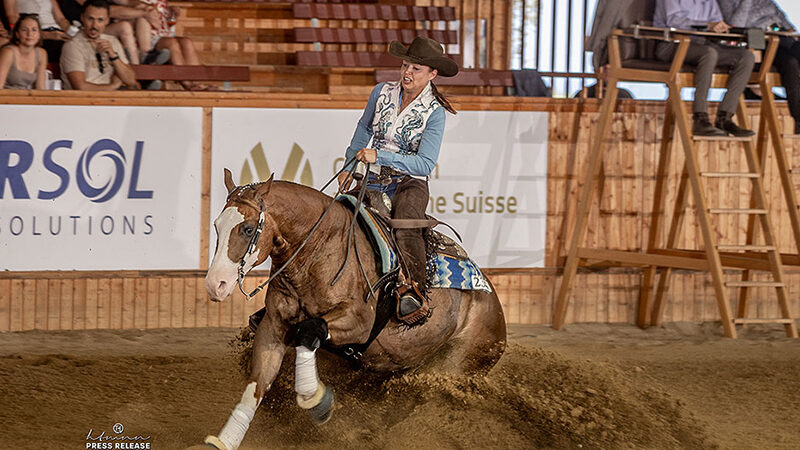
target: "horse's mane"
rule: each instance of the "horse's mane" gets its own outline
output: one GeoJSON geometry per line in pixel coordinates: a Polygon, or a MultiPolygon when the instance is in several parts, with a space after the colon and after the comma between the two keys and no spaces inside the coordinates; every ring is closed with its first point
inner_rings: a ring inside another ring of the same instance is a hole
{"type": "MultiPolygon", "coordinates": [[[[319,202],[321,206],[326,207],[332,201],[332,197],[314,188],[290,181],[280,180],[274,180],[266,197],[268,203],[277,196],[280,197],[301,197],[304,202],[314,201],[319,202]]],[[[229,196],[228,202],[233,203],[246,203],[251,202],[255,204],[259,203],[256,197],[257,190],[267,182],[265,181],[238,186],[234,192],[241,190],[240,194],[229,196]]]]}

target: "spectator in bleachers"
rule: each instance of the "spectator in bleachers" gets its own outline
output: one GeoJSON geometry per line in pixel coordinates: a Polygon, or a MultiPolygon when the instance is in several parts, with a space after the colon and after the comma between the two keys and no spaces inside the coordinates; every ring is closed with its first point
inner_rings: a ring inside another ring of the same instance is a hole
{"type": "MultiPolygon", "coordinates": [[[[165,50],[160,54],[156,52],[149,52],[150,28],[160,20],[160,15],[155,8],[135,0],[113,0],[110,4],[110,15],[112,22],[106,29],[105,33],[117,37],[122,44],[128,56],[129,60],[135,64],[164,64],[169,61],[169,52],[165,50]],[[146,41],[148,45],[141,46],[142,41],[146,41]]],[[[82,7],[86,0],[59,0],[63,12],[69,21],[80,20],[82,7]]]]}
{"type": "Polygon", "coordinates": [[[9,31],[10,25],[8,22],[7,16],[5,12],[5,8],[4,1],[0,1],[0,47],[6,45],[10,40],[10,35],[9,31]]]}
{"type": "Polygon", "coordinates": [[[109,21],[109,3],[105,0],[88,0],[84,3],[81,18],[83,28],[73,39],[64,46],[64,50],[61,56],[61,69],[62,79],[67,89],[90,90],[115,90],[125,86],[129,88],[136,88],[135,74],[130,66],[122,46],[117,38],[104,33],[109,21]]]}
{"type": "MultiPolygon", "coordinates": [[[[174,35],[172,27],[177,20],[180,11],[175,7],[169,7],[166,0],[141,0],[155,7],[160,14],[160,20],[157,25],[152,28],[150,45],[156,50],[168,49],[171,56],[170,64],[177,65],[202,65],[193,43],[190,38],[182,36],[179,37],[174,35]]],[[[183,81],[179,83],[186,89],[195,91],[200,90],[209,90],[208,86],[203,84],[190,81],[183,81]]]]}
{"type": "Polygon", "coordinates": [[[44,49],[40,46],[41,40],[41,31],[37,15],[21,14],[13,28],[14,32],[9,45],[0,48],[0,89],[45,89],[46,77],[47,55],[44,49]]]}
{"type": "MultiPolygon", "coordinates": [[[[738,27],[795,31],[796,29],[783,12],[772,0],[718,0],[721,12],[725,20],[733,26],[738,27]]],[[[794,134],[800,134],[800,41],[791,37],[781,37],[780,44],[774,59],[774,66],[780,72],[781,82],[785,89],[789,108],[794,121],[794,134]]]]}
{"type": "Polygon", "coordinates": [[[41,26],[42,46],[46,50],[49,62],[57,62],[59,58],[64,43],[71,38],[65,32],[69,27],[69,23],[63,14],[56,0],[3,0],[7,19],[10,24],[16,23],[20,15],[24,13],[31,14],[38,14],[41,26]]]}
{"type": "MultiPolygon", "coordinates": [[[[740,127],[733,122],[732,117],[751,74],[755,63],[753,54],[745,48],[727,46],[698,37],[693,37],[684,62],[695,67],[695,95],[693,105],[693,134],[703,136],[752,136],[755,132],[740,127]],[[726,92],[719,106],[716,121],[712,126],[708,116],[707,97],[714,71],[718,67],[730,68],[726,92]]],[[[717,33],[727,33],[731,27],[724,21],[716,0],[656,0],[654,23],[655,27],[670,27],[686,30],[701,27],[717,33]]],[[[672,61],[677,47],[675,43],[660,41],[656,48],[656,57],[663,61],[672,61]]]]}

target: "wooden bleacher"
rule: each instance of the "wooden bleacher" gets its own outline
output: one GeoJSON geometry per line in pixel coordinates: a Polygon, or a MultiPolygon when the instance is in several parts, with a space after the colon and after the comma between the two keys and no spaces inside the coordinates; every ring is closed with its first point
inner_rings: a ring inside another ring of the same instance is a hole
{"type": "MultiPolygon", "coordinates": [[[[136,77],[137,81],[161,80],[166,81],[202,81],[223,82],[223,90],[230,90],[231,82],[250,82],[250,69],[246,66],[199,66],[183,65],[179,66],[171,65],[131,65],[136,77]]],[[[54,79],[61,78],[60,66],[55,63],[48,63],[47,68],[53,75],[54,79]]]]}
{"type": "Polygon", "coordinates": [[[387,44],[396,40],[409,44],[417,36],[425,36],[433,39],[443,44],[453,44],[458,42],[457,32],[453,30],[433,30],[399,29],[355,28],[294,28],[295,41],[299,43],[313,43],[318,42],[328,44],[387,44]]]}
{"type": "MultiPolygon", "coordinates": [[[[459,95],[469,94],[492,95],[508,95],[514,93],[509,89],[514,87],[513,70],[462,69],[456,76],[448,78],[444,77],[438,77],[435,82],[437,86],[445,88],[448,93],[459,95]]],[[[376,69],[375,74],[375,82],[396,81],[400,72],[396,69],[376,69]]],[[[563,76],[563,73],[549,72],[538,72],[543,77],[552,77],[563,76]]],[[[594,74],[570,74],[574,78],[594,78],[594,74]]]]}
{"type": "Polygon", "coordinates": [[[378,0],[195,0],[196,3],[211,2],[236,3],[246,2],[253,3],[331,3],[335,4],[346,3],[363,3],[367,4],[374,3],[378,3],[378,0]]]}
{"type": "Polygon", "coordinates": [[[329,4],[321,3],[294,3],[293,8],[293,17],[301,19],[350,20],[386,20],[409,21],[456,21],[455,8],[447,6],[443,7],[372,4],[329,4]]]}
{"type": "Polygon", "coordinates": [[[220,82],[224,83],[223,88],[229,91],[232,82],[250,82],[250,71],[248,66],[199,66],[183,65],[179,66],[173,65],[132,65],[137,80],[141,81],[146,80],[179,81],[205,81],[220,82]]]}
{"type": "MultiPolygon", "coordinates": [[[[453,20],[455,13],[452,7],[411,7],[400,5],[325,4],[280,3],[243,1],[231,2],[177,2],[184,9],[175,31],[193,39],[204,62],[215,64],[278,65],[299,65],[298,52],[310,51],[365,52],[385,53],[386,44],[392,40],[409,42],[418,34],[429,34],[440,42],[457,43],[458,33],[454,30],[437,30],[425,29],[421,22],[428,21],[453,20]],[[312,17],[318,13],[321,17],[312,17]],[[315,43],[323,45],[315,47],[315,43]]],[[[377,58],[370,57],[359,61],[372,64],[377,58]]]]}
{"type": "MultiPolygon", "coordinates": [[[[513,86],[512,70],[474,70],[466,69],[460,71],[456,76],[448,78],[444,77],[440,77],[436,79],[436,84],[443,86],[476,86],[499,87],[509,87],[513,86]]],[[[375,75],[376,82],[391,81],[396,81],[400,72],[396,69],[380,69],[375,71],[375,75]]]]}
{"type": "MultiPolygon", "coordinates": [[[[508,95],[508,88],[513,87],[513,80],[512,71],[506,70],[462,69],[455,77],[438,77],[435,81],[437,87],[445,87],[444,91],[453,94],[465,94],[478,93],[482,95],[508,95]]],[[[396,81],[399,79],[399,69],[379,69],[375,71],[375,82],[396,81]]]]}
{"type": "MultiPolygon", "coordinates": [[[[175,2],[183,10],[176,29],[177,34],[192,38],[204,63],[214,65],[237,65],[250,67],[250,81],[233,82],[234,89],[274,92],[341,93],[366,94],[374,84],[376,70],[399,67],[399,61],[386,53],[387,44],[394,39],[408,44],[416,35],[428,35],[447,45],[448,54],[461,66],[464,60],[459,53],[466,45],[458,40],[464,30],[462,22],[478,14],[500,29],[489,36],[484,36],[493,48],[506,46],[506,26],[510,21],[508,4],[499,0],[484,0],[480,9],[474,3],[465,8],[462,0],[433,0],[421,5],[412,0],[397,0],[386,2],[325,2],[260,0],[256,1],[211,1],[175,2]]],[[[492,51],[490,67],[505,69],[508,65],[508,51],[492,51]]],[[[475,93],[503,95],[502,89],[489,92],[452,85],[461,94],[475,93]]],[[[452,86],[444,81],[442,86],[452,86]]]]}

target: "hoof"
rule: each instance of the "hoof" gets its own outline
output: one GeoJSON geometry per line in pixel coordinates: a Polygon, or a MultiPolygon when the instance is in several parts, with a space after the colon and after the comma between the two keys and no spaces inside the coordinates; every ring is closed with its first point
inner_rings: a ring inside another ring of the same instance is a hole
{"type": "Polygon", "coordinates": [[[334,401],[334,395],[333,390],[320,382],[318,389],[312,398],[304,401],[298,394],[298,403],[300,407],[307,410],[311,418],[316,425],[321,425],[327,422],[330,418],[332,414],[334,401]]]}
{"type": "MultiPolygon", "coordinates": [[[[202,448],[207,449],[214,448],[220,450],[228,450],[224,443],[216,436],[210,435],[204,439],[204,446],[197,446],[197,448],[202,448]]],[[[196,447],[191,447],[194,448],[196,447]]]]}
{"type": "Polygon", "coordinates": [[[313,407],[308,410],[309,414],[316,425],[321,425],[329,421],[333,412],[334,396],[333,390],[326,386],[323,396],[319,404],[313,407]]]}

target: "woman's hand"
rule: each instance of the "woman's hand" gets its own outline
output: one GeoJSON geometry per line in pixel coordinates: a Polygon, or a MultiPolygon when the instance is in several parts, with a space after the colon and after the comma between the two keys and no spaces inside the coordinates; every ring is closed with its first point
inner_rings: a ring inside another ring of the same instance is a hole
{"type": "Polygon", "coordinates": [[[356,155],[356,159],[362,162],[372,164],[376,163],[377,159],[377,150],[373,149],[364,148],[360,150],[356,155]]]}

